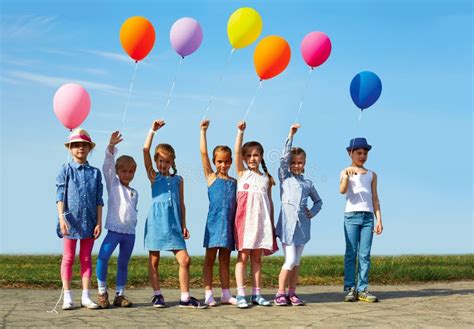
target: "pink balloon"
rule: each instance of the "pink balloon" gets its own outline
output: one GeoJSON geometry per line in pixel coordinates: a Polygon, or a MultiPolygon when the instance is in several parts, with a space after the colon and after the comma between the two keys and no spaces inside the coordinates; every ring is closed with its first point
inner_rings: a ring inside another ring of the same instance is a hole
{"type": "Polygon", "coordinates": [[[90,97],[88,93],[81,85],[74,83],[69,83],[60,87],[55,93],[53,101],[53,106],[54,112],[58,119],[66,128],[71,129],[77,128],[87,117],[90,111],[90,97]]]}
{"type": "Polygon", "coordinates": [[[192,18],[185,17],[176,21],[173,25],[170,31],[170,38],[171,44],[177,53],[183,57],[191,54],[198,49],[201,44],[203,38],[203,34],[202,29],[198,21],[192,18]]]}
{"type": "Polygon", "coordinates": [[[312,68],[319,66],[325,62],[329,56],[331,52],[331,42],[327,35],[321,32],[311,32],[305,36],[301,44],[301,51],[303,58],[307,64],[312,68]]]}

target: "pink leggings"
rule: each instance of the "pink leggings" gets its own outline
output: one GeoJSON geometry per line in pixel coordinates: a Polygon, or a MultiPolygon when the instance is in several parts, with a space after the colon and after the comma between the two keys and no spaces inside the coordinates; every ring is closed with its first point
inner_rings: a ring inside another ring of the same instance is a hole
{"type": "MultiPolygon", "coordinates": [[[[61,277],[63,281],[71,281],[72,277],[72,271],[75,258],[76,246],[78,240],[64,238],[64,248],[62,261],[61,266],[61,277]]],[[[91,278],[92,270],[91,253],[93,248],[94,242],[94,238],[80,239],[80,253],[79,253],[81,273],[81,278],[91,278]]]]}

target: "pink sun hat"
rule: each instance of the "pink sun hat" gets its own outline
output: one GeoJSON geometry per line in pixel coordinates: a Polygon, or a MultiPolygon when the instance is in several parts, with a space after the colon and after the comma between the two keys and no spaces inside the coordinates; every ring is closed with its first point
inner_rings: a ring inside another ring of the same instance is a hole
{"type": "Polygon", "coordinates": [[[77,128],[70,134],[69,139],[69,141],[64,144],[68,149],[70,145],[70,143],[78,142],[82,142],[89,143],[92,150],[94,148],[96,144],[91,140],[90,136],[87,131],[81,128],[77,128]]]}

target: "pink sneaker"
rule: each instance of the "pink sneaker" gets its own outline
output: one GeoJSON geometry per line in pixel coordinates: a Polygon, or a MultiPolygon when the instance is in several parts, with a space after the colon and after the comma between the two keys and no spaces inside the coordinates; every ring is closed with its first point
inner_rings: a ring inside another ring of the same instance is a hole
{"type": "Polygon", "coordinates": [[[288,299],[291,304],[291,305],[296,306],[301,306],[305,305],[304,301],[300,299],[297,295],[291,295],[293,296],[289,296],[288,299]]]}

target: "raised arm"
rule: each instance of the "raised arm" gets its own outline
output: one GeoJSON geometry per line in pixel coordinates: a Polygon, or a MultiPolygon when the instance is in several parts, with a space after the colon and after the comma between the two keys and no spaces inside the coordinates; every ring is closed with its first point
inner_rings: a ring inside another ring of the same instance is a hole
{"type": "Polygon", "coordinates": [[[238,123],[238,129],[235,144],[235,152],[236,166],[237,174],[240,176],[244,175],[243,174],[245,169],[243,164],[242,147],[242,146],[244,131],[246,128],[246,124],[243,120],[238,123]]]}
{"type": "Polygon", "coordinates": [[[293,137],[296,133],[300,126],[299,124],[293,124],[290,128],[290,130],[284,146],[283,152],[280,159],[279,176],[280,181],[283,181],[289,175],[290,171],[291,155],[291,151],[293,139],[293,137]]]}
{"type": "Polygon", "coordinates": [[[154,135],[158,129],[159,129],[165,125],[165,122],[162,120],[157,120],[153,121],[152,126],[149,132],[148,133],[143,147],[144,163],[147,175],[151,183],[153,183],[155,179],[156,174],[153,168],[152,159],[151,160],[150,150],[154,135]]]}
{"type": "Polygon", "coordinates": [[[119,144],[123,140],[121,135],[119,131],[114,131],[111,135],[109,142],[109,144],[106,149],[106,153],[103,165],[103,171],[106,185],[108,189],[112,181],[116,177],[115,162],[115,156],[116,150],[115,145],[119,144]]]}
{"type": "Polygon", "coordinates": [[[207,135],[206,137],[207,130],[209,126],[210,121],[208,120],[203,120],[200,125],[201,130],[200,137],[200,150],[202,163],[205,177],[209,180],[209,177],[213,172],[210,160],[209,159],[207,147],[207,135]]]}

